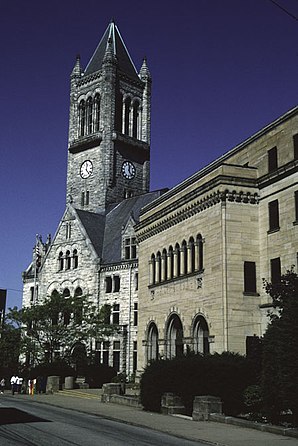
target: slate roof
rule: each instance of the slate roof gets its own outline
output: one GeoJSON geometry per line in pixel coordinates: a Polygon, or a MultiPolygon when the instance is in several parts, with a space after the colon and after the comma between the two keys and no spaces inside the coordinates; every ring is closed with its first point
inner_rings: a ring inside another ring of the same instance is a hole
{"type": "Polygon", "coordinates": [[[122,228],[125,227],[131,216],[136,224],[139,222],[139,217],[141,208],[148,204],[161,195],[165,190],[159,190],[124,200],[117,204],[111,205],[108,209],[106,215],[98,214],[86,211],[76,209],[77,214],[88,235],[93,245],[102,264],[116,263],[121,262],[122,228]]]}
{"type": "Polygon", "coordinates": [[[125,74],[134,79],[140,80],[138,74],[130,56],[119,31],[117,27],[114,22],[111,22],[105,32],[97,47],[86,68],[84,74],[88,75],[102,69],[102,64],[103,60],[107,47],[108,41],[111,37],[112,42],[112,46],[113,52],[117,59],[118,63],[118,69],[125,74]]]}
{"type": "Polygon", "coordinates": [[[105,215],[95,213],[76,209],[76,212],[81,222],[84,227],[89,238],[99,258],[102,254],[104,232],[105,226],[105,215]]]}

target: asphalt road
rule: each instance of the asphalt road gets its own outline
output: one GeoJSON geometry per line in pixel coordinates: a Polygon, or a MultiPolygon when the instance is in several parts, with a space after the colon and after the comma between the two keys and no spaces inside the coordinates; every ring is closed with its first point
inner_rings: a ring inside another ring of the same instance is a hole
{"type": "Polygon", "coordinates": [[[158,445],[169,446],[203,446],[204,443],[185,440],[148,429],[105,419],[105,418],[56,407],[38,404],[21,400],[14,400],[10,397],[2,396],[0,404],[0,446],[7,446],[78,446],[121,446],[125,445],[146,446],[154,446],[158,445]]]}

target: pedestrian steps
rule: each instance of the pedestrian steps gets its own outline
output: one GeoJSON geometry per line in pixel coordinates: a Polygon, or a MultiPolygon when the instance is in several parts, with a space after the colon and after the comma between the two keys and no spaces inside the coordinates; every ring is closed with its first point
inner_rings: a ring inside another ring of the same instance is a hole
{"type": "Polygon", "coordinates": [[[93,392],[89,391],[92,389],[86,389],[83,390],[79,389],[67,390],[63,389],[65,390],[59,390],[58,395],[80,398],[89,399],[101,400],[101,393],[99,389],[93,389],[91,390],[95,390],[93,392]]]}

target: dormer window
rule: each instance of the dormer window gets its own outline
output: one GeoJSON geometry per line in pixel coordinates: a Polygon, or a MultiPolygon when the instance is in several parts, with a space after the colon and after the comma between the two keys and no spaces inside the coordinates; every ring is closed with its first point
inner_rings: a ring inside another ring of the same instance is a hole
{"type": "Polygon", "coordinates": [[[129,237],[124,239],[124,256],[125,260],[137,259],[137,247],[136,238],[134,237],[129,237]]]}
{"type": "Polygon", "coordinates": [[[68,271],[71,267],[71,261],[70,252],[68,249],[66,252],[65,260],[66,264],[65,266],[68,271]]]}

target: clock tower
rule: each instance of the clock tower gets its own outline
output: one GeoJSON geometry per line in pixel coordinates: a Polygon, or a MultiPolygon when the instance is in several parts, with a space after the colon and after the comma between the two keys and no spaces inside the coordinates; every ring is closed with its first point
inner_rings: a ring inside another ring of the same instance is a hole
{"type": "Polygon", "coordinates": [[[115,23],[111,21],[86,68],[82,69],[79,56],[71,73],[70,108],[68,152],[67,191],[67,203],[72,203],[74,208],[99,213],[105,213],[107,206],[133,196],[144,194],[149,191],[150,129],[150,113],[151,79],[145,58],[138,74],[136,69],[115,23]]]}

